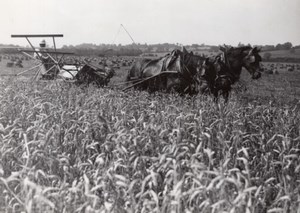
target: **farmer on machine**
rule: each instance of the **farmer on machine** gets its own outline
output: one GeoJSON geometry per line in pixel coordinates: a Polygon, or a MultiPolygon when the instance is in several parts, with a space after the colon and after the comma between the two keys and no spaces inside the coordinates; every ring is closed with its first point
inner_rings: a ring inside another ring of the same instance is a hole
{"type": "Polygon", "coordinates": [[[47,53],[46,44],[45,40],[42,40],[39,45],[40,47],[41,48],[37,49],[37,54],[35,54],[35,57],[41,60],[43,66],[41,66],[41,70],[40,72],[42,76],[42,78],[47,79],[52,79],[57,75],[59,71],[55,65],[50,57],[47,53]],[[40,55],[37,55],[38,54],[40,55]]]}

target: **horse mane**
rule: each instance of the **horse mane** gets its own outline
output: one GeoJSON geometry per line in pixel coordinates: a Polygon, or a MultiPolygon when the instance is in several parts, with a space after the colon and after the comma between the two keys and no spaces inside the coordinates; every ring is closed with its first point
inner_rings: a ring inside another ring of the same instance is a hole
{"type": "Polygon", "coordinates": [[[233,55],[240,54],[245,51],[251,50],[252,48],[252,47],[248,45],[249,46],[234,47],[227,47],[226,50],[227,54],[231,54],[233,55]]]}

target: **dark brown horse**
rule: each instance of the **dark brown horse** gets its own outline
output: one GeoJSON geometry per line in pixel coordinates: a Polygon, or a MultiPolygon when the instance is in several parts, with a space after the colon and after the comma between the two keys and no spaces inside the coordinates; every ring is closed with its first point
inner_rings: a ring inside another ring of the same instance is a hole
{"type": "Polygon", "coordinates": [[[215,57],[214,59],[208,58],[204,61],[200,78],[202,82],[205,86],[202,87],[202,93],[208,91],[214,95],[216,102],[220,93],[222,94],[226,102],[228,101],[228,97],[231,90],[231,86],[240,79],[240,75],[243,67],[250,73],[253,79],[257,79],[261,77],[260,69],[261,56],[258,54],[260,50],[255,47],[253,48],[250,46],[245,46],[243,47],[235,47],[237,48],[229,47],[220,47],[220,49],[223,53],[224,58],[222,61],[220,56],[215,57]]]}
{"type": "Polygon", "coordinates": [[[185,50],[181,51],[177,49],[161,58],[152,60],[150,59],[144,59],[136,61],[131,68],[128,73],[127,78],[127,82],[134,81],[142,83],[137,83],[136,88],[145,89],[152,91],[159,91],[157,90],[169,91],[174,90],[181,93],[195,93],[195,88],[198,83],[197,75],[200,71],[201,65],[205,58],[203,57],[197,56],[192,53],[185,50]]]}

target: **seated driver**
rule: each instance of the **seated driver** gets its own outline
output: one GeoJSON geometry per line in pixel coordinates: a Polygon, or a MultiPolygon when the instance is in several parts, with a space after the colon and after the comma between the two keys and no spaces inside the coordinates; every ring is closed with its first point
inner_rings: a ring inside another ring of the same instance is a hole
{"type": "Polygon", "coordinates": [[[41,60],[43,65],[41,68],[41,71],[40,71],[43,77],[52,79],[58,72],[56,68],[52,66],[54,65],[54,64],[50,57],[47,53],[46,44],[45,40],[42,40],[39,45],[40,46],[38,50],[37,48],[37,52],[36,52],[34,57],[41,60]]]}
{"type": "Polygon", "coordinates": [[[49,57],[46,53],[46,44],[45,40],[42,40],[39,45],[40,47],[40,48],[35,50],[38,51],[34,53],[34,57],[38,59],[48,59],[49,57]]]}

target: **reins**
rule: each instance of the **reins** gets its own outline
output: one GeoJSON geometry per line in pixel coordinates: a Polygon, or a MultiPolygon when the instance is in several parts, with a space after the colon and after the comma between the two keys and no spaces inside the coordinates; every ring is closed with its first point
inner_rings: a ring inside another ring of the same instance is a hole
{"type": "Polygon", "coordinates": [[[189,69],[188,66],[190,62],[192,57],[194,56],[192,55],[191,55],[187,62],[187,64],[184,63],[184,55],[183,57],[182,64],[183,68],[187,70],[187,71],[191,77],[191,78],[195,83],[199,83],[198,79],[193,75],[192,74],[189,69]]]}

